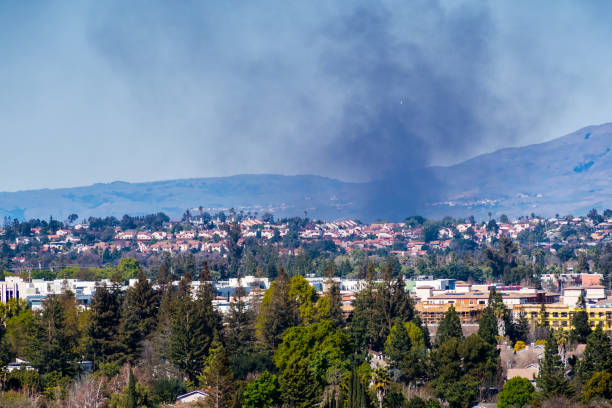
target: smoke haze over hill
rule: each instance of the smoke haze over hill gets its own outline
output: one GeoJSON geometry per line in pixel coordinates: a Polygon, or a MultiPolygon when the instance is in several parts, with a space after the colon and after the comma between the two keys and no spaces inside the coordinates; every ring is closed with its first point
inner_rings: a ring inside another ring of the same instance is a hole
{"type": "Polygon", "coordinates": [[[155,2],[85,2],[69,5],[58,3],[8,3],[0,6],[0,52],[4,62],[0,68],[0,127],[5,151],[20,152],[4,157],[0,170],[15,175],[0,185],[0,190],[68,186],[120,179],[134,181],[247,173],[317,174],[349,180],[372,180],[399,175],[434,163],[450,163],[496,148],[545,140],[588,123],[606,122],[611,106],[609,56],[604,39],[610,34],[602,3],[545,3],[515,2],[505,5],[498,2],[389,1],[330,4],[262,2],[227,5],[189,1],[179,3],[155,2]],[[33,172],[14,172],[26,159],[33,172]]]}

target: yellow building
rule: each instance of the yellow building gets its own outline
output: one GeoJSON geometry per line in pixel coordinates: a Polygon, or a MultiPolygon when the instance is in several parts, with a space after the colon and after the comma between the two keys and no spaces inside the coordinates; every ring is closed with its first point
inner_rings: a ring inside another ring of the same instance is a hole
{"type": "MultiPolygon", "coordinates": [[[[545,309],[544,324],[549,327],[556,329],[562,328],[567,330],[571,329],[571,321],[577,308],[568,306],[563,303],[545,304],[545,309]]],[[[604,330],[610,335],[612,334],[612,304],[603,304],[599,305],[593,305],[587,306],[586,310],[589,317],[589,324],[593,329],[601,322],[604,330]]],[[[535,304],[522,304],[513,306],[513,315],[516,320],[519,316],[523,312],[531,325],[538,325],[540,318],[541,305],[535,304]]]]}
{"type": "Polygon", "coordinates": [[[420,302],[415,305],[415,308],[424,324],[438,324],[444,317],[451,305],[453,305],[459,317],[462,324],[474,323],[478,323],[479,320],[486,305],[482,304],[470,305],[446,303],[438,304],[420,302]]]}

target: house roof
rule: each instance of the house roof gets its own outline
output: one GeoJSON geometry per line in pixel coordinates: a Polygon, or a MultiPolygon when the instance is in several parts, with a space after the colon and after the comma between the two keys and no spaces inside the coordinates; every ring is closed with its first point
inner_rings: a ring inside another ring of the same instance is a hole
{"type": "Polygon", "coordinates": [[[193,390],[195,391],[188,392],[188,393],[177,396],[177,401],[179,401],[183,399],[193,395],[196,394],[200,395],[204,397],[206,397],[209,395],[205,392],[200,390],[193,390]]]}
{"type": "Polygon", "coordinates": [[[520,377],[525,378],[531,381],[537,377],[538,373],[538,368],[510,368],[508,369],[507,370],[507,379],[510,379],[516,377],[520,377]]]}

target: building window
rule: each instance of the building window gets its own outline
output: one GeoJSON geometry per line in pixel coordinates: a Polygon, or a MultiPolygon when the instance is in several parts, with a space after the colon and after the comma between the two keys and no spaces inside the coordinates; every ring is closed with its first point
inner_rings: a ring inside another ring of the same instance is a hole
{"type": "Polygon", "coordinates": [[[553,316],[554,318],[558,318],[559,317],[558,312],[553,312],[553,316]]]}
{"type": "Polygon", "coordinates": [[[561,315],[561,317],[565,317],[563,318],[567,317],[567,312],[562,312],[561,315]]]}
{"type": "Polygon", "coordinates": [[[561,322],[562,327],[567,327],[567,320],[566,322],[565,320],[561,322]]]}
{"type": "Polygon", "coordinates": [[[595,316],[595,313],[594,312],[590,312],[589,316],[592,318],[596,317],[595,316]]]}

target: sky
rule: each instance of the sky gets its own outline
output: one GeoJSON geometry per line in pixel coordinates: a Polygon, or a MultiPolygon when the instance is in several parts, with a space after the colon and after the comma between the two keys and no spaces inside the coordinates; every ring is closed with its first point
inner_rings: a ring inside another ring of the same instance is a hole
{"type": "Polygon", "coordinates": [[[587,126],[612,121],[612,27],[608,18],[612,3],[604,1],[482,1],[404,0],[208,2],[198,1],[31,1],[0,2],[0,173],[0,191],[77,186],[120,180],[133,182],[252,173],[315,174],[351,181],[372,180],[431,165],[447,165],[500,148],[543,142],[587,126]]]}

